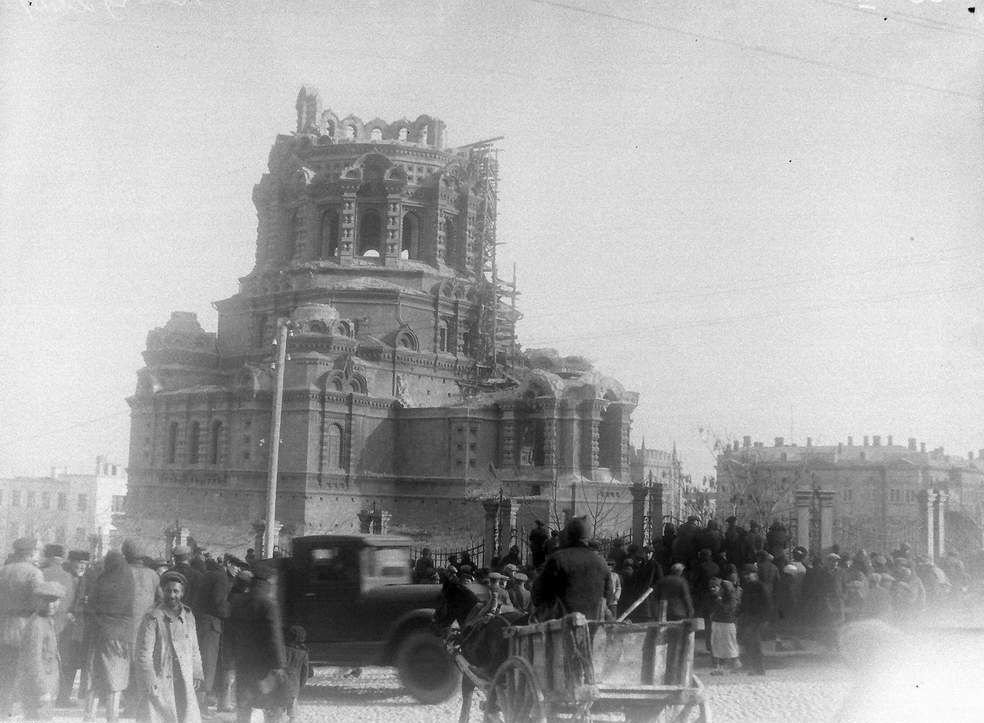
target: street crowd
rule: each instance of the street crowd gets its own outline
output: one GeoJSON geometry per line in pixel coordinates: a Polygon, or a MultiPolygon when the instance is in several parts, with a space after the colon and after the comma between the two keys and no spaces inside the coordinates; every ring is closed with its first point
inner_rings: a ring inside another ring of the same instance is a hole
{"type": "Polygon", "coordinates": [[[561,530],[548,531],[540,520],[529,536],[530,559],[521,562],[518,546],[486,568],[477,568],[470,559],[451,555],[448,565],[438,569],[426,549],[414,565],[414,581],[485,585],[492,591],[481,612],[520,611],[542,621],[574,610],[594,619],[623,618],[634,622],[693,619],[701,630],[716,676],[741,669],[752,675],[766,674],[762,640],[774,640],[778,651],[801,649],[806,638],[836,650],[837,635],[843,624],[861,620],[877,620],[903,628],[925,612],[966,593],[972,580],[964,561],[951,550],[937,564],[904,544],[891,552],[843,551],[836,544],[813,555],[805,547],[792,545],[788,531],[778,520],[765,529],[754,520],[742,527],[734,516],[723,523],[691,517],[682,525],[664,524],[663,534],[643,547],[616,541],[606,549],[588,538],[586,522],[578,517],[561,530]]]}
{"type": "Polygon", "coordinates": [[[284,632],[271,580],[275,572],[252,559],[251,549],[244,560],[228,555],[218,560],[196,546],[176,545],[170,561],[147,557],[138,542],[127,540],[100,559],[91,559],[88,552],[50,543],[40,549],[36,539],[20,538],[0,571],[0,715],[9,720],[19,705],[25,720],[51,720],[56,710],[82,707],[84,720],[93,721],[102,711],[110,723],[124,716],[154,723],[195,723],[213,717],[213,709],[236,712],[237,721],[248,722],[254,708],[263,709],[268,723],[295,718],[297,695],[310,675],[304,629],[295,625],[284,632]]]}

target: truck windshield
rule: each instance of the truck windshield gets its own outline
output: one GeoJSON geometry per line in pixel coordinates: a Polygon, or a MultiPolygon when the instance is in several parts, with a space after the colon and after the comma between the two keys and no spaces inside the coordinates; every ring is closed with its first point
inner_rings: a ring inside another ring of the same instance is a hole
{"type": "Polygon", "coordinates": [[[372,569],[371,576],[401,578],[408,576],[410,569],[409,550],[405,548],[375,548],[371,559],[372,569]]]}

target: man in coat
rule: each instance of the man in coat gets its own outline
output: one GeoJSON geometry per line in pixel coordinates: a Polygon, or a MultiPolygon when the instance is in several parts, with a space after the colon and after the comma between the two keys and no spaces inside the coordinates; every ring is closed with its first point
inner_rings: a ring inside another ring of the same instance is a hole
{"type": "Polygon", "coordinates": [[[12,543],[14,550],[9,562],[0,569],[0,716],[12,716],[18,670],[18,656],[23,635],[30,617],[35,612],[35,592],[44,581],[42,573],[35,564],[38,556],[37,540],[28,538],[19,538],[12,543]]]}
{"type": "Polygon", "coordinates": [[[534,568],[540,567],[545,562],[545,553],[544,546],[548,538],[548,533],[542,521],[538,519],[534,521],[534,527],[530,532],[528,538],[530,547],[531,561],[534,568]]]}
{"type": "Polygon", "coordinates": [[[269,694],[276,690],[286,679],[286,657],[280,612],[271,578],[275,572],[262,565],[256,565],[253,570],[253,584],[245,594],[233,596],[230,601],[230,616],[228,620],[228,628],[236,672],[236,691],[237,723],[249,723],[253,708],[267,708],[269,694]]]}
{"type": "Polygon", "coordinates": [[[187,587],[184,598],[185,602],[197,616],[198,592],[203,580],[203,574],[191,565],[192,549],[186,545],[178,545],[172,551],[174,563],[170,570],[178,572],[187,580],[187,587]]]}
{"type": "Polygon", "coordinates": [[[232,588],[236,568],[233,564],[231,571],[225,567],[215,567],[204,574],[198,593],[196,618],[204,677],[204,684],[199,694],[199,703],[203,716],[207,716],[208,704],[208,696],[212,691],[215,682],[219,651],[224,621],[229,617],[229,605],[228,598],[232,588]]]}
{"type": "MultiPolygon", "coordinates": [[[[138,541],[126,538],[121,545],[121,551],[126,560],[133,583],[132,620],[132,643],[135,644],[144,616],[162,601],[162,592],[159,575],[144,564],[144,550],[138,541]]],[[[144,709],[141,699],[145,692],[140,687],[136,669],[137,661],[131,661],[131,683],[124,695],[127,710],[138,711],[144,709]]]]}
{"type": "Polygon", "coordinates": [[[182,601],[186,581],[181,574],[169,571],[159,579],[163,588],[163,600],[144,616],[140,627],[134,654],[141,689],[145,692],[142,718],[152,723],[200,723],[201,717],[195,693],[202,683],[202,669],[194,615],[182,601]]]}
{"type": "Polygon", "coordinates": [[[564,612],[580,612],[590,619],[603,619],[611,584],[607,566],[600,556],[593,552],[588,545],[586,524],[583,518],[573,518],[565,530],[566,545],[549,556],[546,560],[542,574],[533,582],[532,601],[535,607],[549,606],[560,603],[564,612]]]}
{"type": "Polygon", "coordinates": [[[52,705],[59,689],[59,655],[55,620],[60,601],[65,593],[63,586],[53,581],[43,581],[35,591],[35,611],[28,620],[21,646],[19,662],[21,677],[18,688],[23,702],[25,720],[45,721],[52,719],[52,705]]]}
{"type": "Polygon", "coordinates": [[[666,620],[673,621],[694,618],[694,607],[688,582],[684,577],[684,565],[680,563],[675,563],[671,566],[669,574],[655,581],[653,597],[656,605],[657,617],[664,601],[666,604],[666,620]]]}
{"type": "MultiPolygon", "coordinates": [[[[61,679],[56,707],[68,707],[72,706],[71,697],[77,673],[82,667],[85,659],[85,606],[90,580],[86,575],[90,557],[89,552],[81,550],[71,550],[68,554],[66,569],[72,579],[71,585],[66,587],[66,597],[62,604],[65,611],[66,623],[58,639],[59,651],[61,662],[61,679]]],[[[80,683],[80,692],[84,688],[80,683]]]]}

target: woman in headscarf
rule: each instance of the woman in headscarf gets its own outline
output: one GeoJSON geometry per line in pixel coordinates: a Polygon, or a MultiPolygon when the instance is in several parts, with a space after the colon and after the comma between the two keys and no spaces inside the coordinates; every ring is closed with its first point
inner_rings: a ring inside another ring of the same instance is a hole
{"type": "Polygon", "coordinates": [[[102,572],[96,580],[94,590],[89,599],[89,614],[95,628],[89,653],[89,682],[85,710],[85,720],[94,721],[97,701],[102,700],[106,704],[107,721],[114,723],[118,720],[121,692],[128,687],[132,647],[134,582],[128,566],[122,554],[117,551],[110,551],[105,558],[102,572]]]}

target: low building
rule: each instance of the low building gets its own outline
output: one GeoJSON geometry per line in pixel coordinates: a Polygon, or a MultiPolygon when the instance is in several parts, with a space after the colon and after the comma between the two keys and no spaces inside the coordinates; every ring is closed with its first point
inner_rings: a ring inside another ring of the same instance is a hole
{"type": "Polygon", "coordinates": [[[113,517],[123,512],[127,490],[127,477],[124,467],[111,463],[101,456],[96,459],[94,474],[74,474],[54,469],[49,477],[20,477],[0,479],[0,550],[9,551],[15,539],[26,536],[35,537],[42,543],[59,543],[71,549],[84,549],[95,555],[101,555],[119,542],[113,517]]]}
{"type": "Polygon", "coordinates": [[[745,437],[742,443],[735,441],[717,458],[718,514],[733,514],[746,523],[754,519],[767,527],[775,519],[789,527],[791,539],[815,550],[837,543],[843,550],[852,552],[860,548],[886,553],[906,542],[918,553],[939,557],[950,547],[965,552],[980,549],[984,527],[984,450],[961,457],[946,455],[942,447],[930,450],[911,437],[905,445],[895,445],[892,437],[865,436],[859,446],[849,436],[846,443],[818,446],[809,437],[805,446],[787,443],[781,436],[769,447],[745,437]]]}

